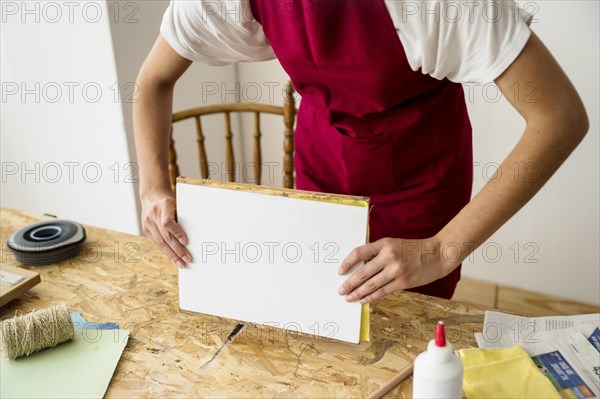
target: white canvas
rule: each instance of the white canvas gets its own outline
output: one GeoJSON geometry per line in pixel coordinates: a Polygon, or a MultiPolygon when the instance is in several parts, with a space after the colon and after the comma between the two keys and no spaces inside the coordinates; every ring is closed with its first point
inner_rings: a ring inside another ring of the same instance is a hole
{"type": "Polygon", "coordinates": [[[361,304],[348,302],[336,292],[347,276],[339,276],[337,271],[341,262],[353,248],[365,243],[369,209],[365,207],[316,201],[190,184],[178,183],[177,188],[178,221],[189,237],[188,247],[194,259],[187,266],[179,271],[179,297],[181,309],[283,328],[275,333],[287,334],[286,329],[354,343],[359,343],[361,316],[361,304]]]}

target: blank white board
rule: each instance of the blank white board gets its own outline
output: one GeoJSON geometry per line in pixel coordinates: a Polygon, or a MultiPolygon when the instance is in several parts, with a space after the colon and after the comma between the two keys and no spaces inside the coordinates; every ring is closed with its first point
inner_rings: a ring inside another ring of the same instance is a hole
{"type": "Polygon", "coordinates": [[[281,333],[290,330],[355,343],[359,342],[361,322],[361,304],[349,303],[336,292],[347,276],[339,276],[337,271],[341,262],[353,248],[365,243],[367,235],[368,207],[295,198],[283,195],[272,195],[243,190],[227,189],[227,185],[215,186],[182,182],[180,177],[177,186],[177,207],[178,221],[189,237],[188,247],[194,259],[186,267],[179,270],[179,293],[180,309],[282,328],[281,333]]]}

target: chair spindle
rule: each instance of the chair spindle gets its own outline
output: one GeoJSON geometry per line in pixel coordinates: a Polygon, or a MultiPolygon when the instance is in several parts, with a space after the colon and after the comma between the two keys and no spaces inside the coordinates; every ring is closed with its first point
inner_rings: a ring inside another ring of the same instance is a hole
{"type": "Polygon", "coordinates": [[[262,170],[262,163],[261,142],[260,144],[262,134],[260,130],[260,113],[255,111],[255,124],[254,147],[254,157],[255,179],[255,184],[261,184],[262,170]]]}
{"type": "Polygon", "coordinates": [[[233,134],[231,128],[231,123],[230,112],[225,112],[226,144],[226,177],[228,182],[235,182],[235,161],[232,140],[233,134]]]}
{"type": "Polygon", "coordinates": [[[199,164],[201,172],[202,179],[209,179],[208,168],[208,164],[205,146],[204,142],[205,140],[202,129],[201,123],[200,116],[196,116],[195,119],[197,140],[199,156],[199,164]]]}
{"type": "Polygon", "coordinates": [[[283,183],[285,188],[294,188],[295,183],[294,180],[294,161],[293,157],[294,151],[294,124],[296,112],[294,94],[294,90],[292,84],[288,83],[286,87],[286,95],[284,101],[284,123],[285,127],[284,132],[284,143],[283,147],[284,151],[283,183]]]}
{"type": "Polygon", "coordinates": [[[180,175],[178,166],[177,161],[177,154],[175,148],[175,143],[173,137],[173,128],[172,126],[169,141],[169,149],[168,153],[169,167],[169,173],[172,191],[175,192],[176,179],[180,175]]]}

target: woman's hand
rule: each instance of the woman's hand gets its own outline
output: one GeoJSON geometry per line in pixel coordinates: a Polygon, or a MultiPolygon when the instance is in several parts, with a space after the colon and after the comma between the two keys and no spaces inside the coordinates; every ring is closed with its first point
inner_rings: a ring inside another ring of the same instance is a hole
{"type": "Polygon", "coordinates": [[[144,234],[155,242],[173,263],[181,268],[191,261],[191,254],[185,247],[187,244],[187,236],[176,220],[176,203],[174,195],[171,191],[165,191],[141,197],[142,205],[142,225],[144,234]]]}
{"type": "Polygon", "coordinates": [[[183,267],[191,260],[191,255],[184,247],[187,243],[187,236],[176,221],[175,210],[176,205],[174,195],[170,186],[168,160],[169,140],[172,124],[172,103],[174,87],[177,80],[187,69],[192,62],[182,57],[159,35],[152,49],[141,67],[136,83],[137,90],[133,104],[134,133],[137,159],[139,166],[139,190],[142,207],[142,226],[145,235],[153,240],[176,266],[183,267]]]}
{"type": "MultiPolygon", "coordinates": [[[[385,238],[355,248],[342,263],[339,269],[339,274],[344,275],[355,265],[361,261],[366,262],[364,266],[353,273],[342,285],[339,290],[339,295],[346,295],[346,300],[350,302],[359,301],[363,303],[369,303],[393,292],[427,284],[445,276],[451,272],[461,262],[448,262],[449,256],[442,256],[441,242],[437,237],[427,239],[417,240],[407,240],[395,238],[385,238]]],[[[450,257],[456,261],[459,257],[450,257]]]]}

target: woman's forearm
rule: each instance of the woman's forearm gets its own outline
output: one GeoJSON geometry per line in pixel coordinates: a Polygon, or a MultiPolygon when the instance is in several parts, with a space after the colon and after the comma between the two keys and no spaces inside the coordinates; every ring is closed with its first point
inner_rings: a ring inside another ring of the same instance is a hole
{"type": "Polygon", "coordinates": [[[520,140],[493,176],[467,206],[438,233],[437,238],[444,249],[441,253],[445,255],[446,272],[450,271],[496,231],[536,194],[582,140],[588,129],[588,120],[584,106],[574,87],[548,51],[534,33],[516,62],[496,81],[500,88],[515,108],[525,119],[527,123],[526,128],[520,140]],[[507,95],[516,83],[520,87],[534,85],[538,94],[531,102],[519,102],[507,95]]]}
{"type": "Polygon", "coordinates": [[[138,96],[133,108],[134,132],[140,177],[140,196],[146,196],[154,192],[171,190],[168,169],[168,146],[171,124],[173,85],[162,83],[148,76],[141,76],[138,80],[138,96]]]}
{"type": "Polygon", "coordinates": [[[175,84],[192,62],[182,57],[173,50],[160,34],[143,64],[138,75],[137,82],[138,91],[133,108],[134,134],[140,177],[140,196],[143,198],[157,192],[165,193],[171,191],[168,169],[168,146],[171,128],[173,95],[175,84]]]}
{"type": "Polygon", "coordinates": [[[558,125],[549,123],[533,124],[528,125],[521,139],[496,172],[469,204],[462,209],[437,235],[442,248],[441,255],[446,258],[444,262],[450,270],[465,259],[472,251],[484,242],[527,203],[549,179],[579,143],[587,129],[581,120],[575,124],[565,123],[558,125]]]}

